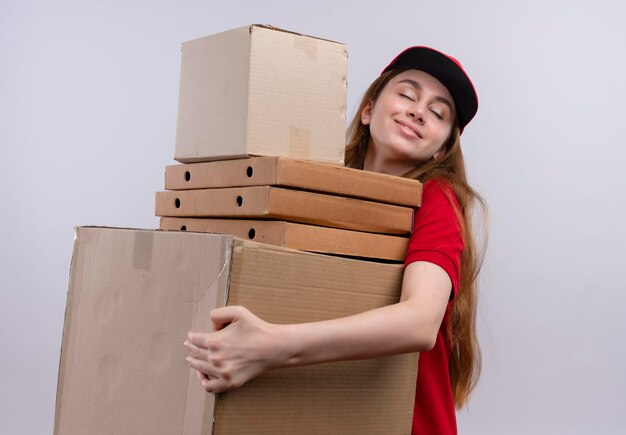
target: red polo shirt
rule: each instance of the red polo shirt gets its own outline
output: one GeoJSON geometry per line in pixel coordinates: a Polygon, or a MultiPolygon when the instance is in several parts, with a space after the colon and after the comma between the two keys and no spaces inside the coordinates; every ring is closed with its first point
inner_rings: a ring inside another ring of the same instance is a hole
{"type": "Polygon", "coordinates": [[[444,269],[450,277],[453,288],[449,303],[437,336],[435,346],[431,351],[421,353],[419,359],[412,434],[416,435],[434,434],[438,435],[457,434],[456,419],[448,366],[451,349],[449,339],[446,332],[451,304],[459,287],[460,277],[460,258],[464,245],[460,225],[452,207],[460,207],[451,187],[446,182],[431,180],[424,184],[421,207],[415,211],[414,225],[405,260],[405,266],[415,261],[427,261],[438,265],[444,269]]]}

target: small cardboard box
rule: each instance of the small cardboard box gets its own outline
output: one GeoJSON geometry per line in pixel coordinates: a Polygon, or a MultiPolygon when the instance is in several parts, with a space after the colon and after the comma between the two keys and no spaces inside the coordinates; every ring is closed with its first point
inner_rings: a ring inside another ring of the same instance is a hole
{"type": "Polygon", "coordinates": [[[417,368],[416,353],[362,361],[332,363],[272,371],[231,392],[215,395],[204,392],[195,374],[185,363],[184,341],[188,330],[210,330],[210,310],[225,305],[243,305],[267,321],[278,323],[306,322],[341,317],[397,302],[400,292],[403,266],[362,261],[289,250],[213,234],[101,228],[77,228],[74,245],[60,362],[54,434],[149,434],[153,435],[262,434],[401,434],[410,433],[417,368]]]}
{"type": "Polygon", "coordinates": [[[347,47],[343,44],[286,31],[269,26],[251,25],[183,43],[175,159],[181,162],[217,160],[254,155],[275,155],[340,164],[344,162],[346,96],[347,92],[347,47]]]}
{"type": "Polygon", "coordinates": [[[413,208],[356,199],[270,186],[252,186],[248,187],[206,189],[156,192],[155,215],[165,217],[219,217],[275,219],[352,230],[390,234],[407,234],[411,232],[413,220],[413,208]]]}
{"type": "Polygon", "coordinates": [[[282,221],[230,219],[190,218],[179,218],[163,217],[160,221],[160,229],[165,230],[207,232],[225,234],[231,234],[241,238],[282,247],[305,251],[357,257],[380,259],[402,262],[405,258],[409,240],[407,237],[394,236],[300,224],[282,221]]]}
{"type": "Polygon", "coordinates": [[[210,188],[270,185],[358,198],[381,202],[416,207],[421,205],[422,184],[416,180],[328,164],[281,157],[259,157],[253,158],[188,164],[170,165],[165,168],[165,190],[184,190],[210,188]]]}

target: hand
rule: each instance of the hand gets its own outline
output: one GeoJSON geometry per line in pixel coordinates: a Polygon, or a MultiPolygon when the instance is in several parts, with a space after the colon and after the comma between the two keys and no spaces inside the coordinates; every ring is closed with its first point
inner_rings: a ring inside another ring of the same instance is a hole
{"type": "Polygon", "coordinates": [[[243,307],[235,306],[230,306],[212,310],[211,316],[214,332],[207,333],[190,331],[185,345],[188,351],[187,361],[190,366],[197,370],[200,382],[207,392],[217,393],[231,390],[238,387],[278,365],[278,358],[280,354],[281,341],[278,336],[279,325],[272,325],[262,320],[243,307]]]}

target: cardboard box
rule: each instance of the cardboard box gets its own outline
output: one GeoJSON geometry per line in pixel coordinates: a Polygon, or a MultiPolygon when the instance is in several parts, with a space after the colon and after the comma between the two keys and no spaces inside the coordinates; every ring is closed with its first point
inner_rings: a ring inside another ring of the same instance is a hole
{"type": "Polygon", "coordinates": [[[156,215],[172,217],[226,217],[275,219],[324,226],[362,231],[392,234],[407,234],[411,231],[413,216],[413,208],[317,193],[267,186],[156,192],[156,215]]]}
{"type": "Polygon", "coordinates": [[[207,232],[225,234],[231,234],[241,238],[282,247],[306,251],[357,257],[372,258],[403,262],[408,245],[408,238],[402,237],[346,230],[280,221],[192,218],[179,218],[163,217],[160,221],[160,229],[165,230],[207,232]]]}
{"type": "Polygon", "coordinates": [[[365,199],[381,202],[416,207],[421,205],[422,184],[416,180],[321,163],[281,157],[260,157],[254,158],[166,166],[165,174],[165,190],[180,190],[248,186],[271,185],[365,199]]]}
{"type": "Polygon", "coordinates": [[[346,316],[398,301],[403,267],[295,251],[240,240],[230,236],[196,233],[96,228],[77,228],[69,284],[59,375],[54,434],[87,434],[301,434],[341,433],[346,434],[401,434],[410,432],[417,365],[417,354],[276,370],[256,379],[234,391],[215,396],[202,390],[196,375],[185,363],[184,341],[188,330],[210,330],[209,312],[215,307],[237,304],[245,306],[267,321],[278,323],[305,322],[346,316]]]}
{"type": "Polygon", "coordinates": [[[344,160],[346,96],[347,92],[347,47],[343,44],[286,31],[268,26],[252,25],[183,43],[175,159],[181,162],[192,162],[258,155],[276,155],[341,164],[344,160]]]}

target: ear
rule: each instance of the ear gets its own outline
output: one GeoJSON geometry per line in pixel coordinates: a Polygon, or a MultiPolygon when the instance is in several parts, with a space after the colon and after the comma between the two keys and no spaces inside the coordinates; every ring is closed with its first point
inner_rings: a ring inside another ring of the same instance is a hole
{"type": "Polygon", "coordinates": [[[445,149],[443,144],[434,154],[432,158],[433,160],[437,160],[445,156],[445,149]]]}
{"type": "Polygon", "coordinates": [[[369,125],[371,121],[371,116],[373,105],[371,99],[366,105],[362,111],[361,114],[361,123],[364,125],[369,125]]]}

